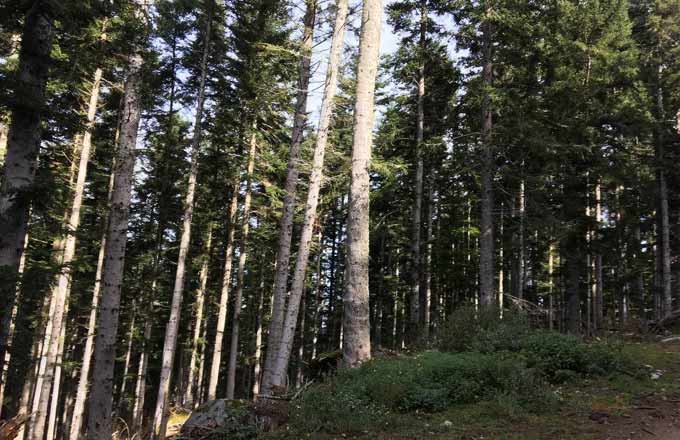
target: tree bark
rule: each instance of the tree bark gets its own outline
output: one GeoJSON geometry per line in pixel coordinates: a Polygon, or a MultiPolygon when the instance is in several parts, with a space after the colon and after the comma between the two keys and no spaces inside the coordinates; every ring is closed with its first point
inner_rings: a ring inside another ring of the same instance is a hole
{"type": "Polygon", "coordinates": [[[135,304],[133,300],[132,311],[132,315],[130,319],[130,325],[128,333],[128,342],[125,354],[123,370],[121,378],[121,383],[117,395],[118,402],[117,403],[118,408],[122,408],[127,387],[128,376],[130,367],[135,330],[135,324],[137,312],[135,304]]]}
{"type": "Polygon", "coordinates": [[[513,295],[518,298],[524,298],[525,276],[525,199],[524,180],[521,180],[516,199],[516,204],[514,209],[516,225],[516,230],[513,236],[515,257],[513,263],[512,284],[513,282],[513,295]]]}
{"type": "MultiPolygon", "coordinates": [[[[655,155],[658,205],[657,221],[658,225],[658,233],[657,237],[660,271],[659,300],[657,315],[663,317],[672,312],[671,257],[668,187],[665,169],[666,162],[664,128],[665,114],[663,98],[663,91],[660,84],[658,84],[656,92],[657,122],[659,126],[657,130],[655,155]]],[[[661,75],[661,67],[659,67],[659,83],[661,75]]]]}
{"type": "MultiPolygon", "coordinates": [[[[494,307],[496,303],[494,299],[494,244],[493,229],[494,225],[493,216],[494,195],[493,190],[494,160],[492,141],[492,107],[489,91],[485,89],[482,105],[482,125],[481,132],[482,154],[481,189],[481,208],[479,249],[479,284],[480,302],[483,307],[494,307]]],[[[488,21],[490,17],[485,17],[482,26],[482,54],[483,58],[482,79],[485,88],[492,87],[493,78],[492,61],[492,25],[488,21]]],[[[490,12],[487,5],[486,16],[490,12]]]]}
{"type": "MultiPolygon", "coordinates": [[[[9,321],[7,339],[7,347],[0,366],[0,416],[4,405],[4,398],[11,357],[12,344],[16,325],[16,319],[18,311],[21,294],[20,290],[20,285],[17,285],[17,291],[12,309],[10,313],[7,317],[9,321]]],[[[26,250],[23,250],[19,266],[17,271],[19,280],[22,276],[25,268],[26,250]]],[[[28,246],[28,232],[23,244],[25,248],[28,246]]]]}
{"type": "MultiPolygon", "coordinates": [[[[198,359],[203,345],[200,341],[201,334],[203,326],[203,320],[205,297],[207,284],[212,242],[212,234],[213,224],[211,221],[208,226],[207,236],[201,268],[199,276],[199,287],[196,293],[196,299],[195,310],[196,314],[194,327],[188,378],[188,383],[184,399],[185,405],[191,408],[195,406],[196,398],[196,391],[197,373],[198,359]]],[[[200,383],[200,375],[198,379],[200,383]]]]}
{"type": "MultiPolygon", "coordinates": [[[[35,0],[25,16],[14,94],[10,103],[11,117],[7,139],[7,148],[0,190],[0,296],[9,307],[4,307],[0,315],[10,314],[15,299],[17,278],[27,230],[29,206],[41,139],[42,114],[46,99],[46,86],[51,59],[54,14],[52,1],[47,0],[35,0]]],[[[0,322],[0,358],[4,358],[9,332],[9,320],[3,318],[0,322]]]]}
{"type": "Polygon", "coordinates": [[[232,189],[231,201],[227,211],[227,235],[223,276],[214,343],[213,344],[213,353],[208,387],[207,396],[207,400],[214,400],[216,397],[216,393],[221,363],[221,358],[223,346],[223,340],[226,323],[229,294],[231,285],[231,278],[233,255],[233,247],[239,190],[240,186],[240,177],[236,175],[232,189]]]}
{"type": "Polygon", "coordinates": [[[149,349],[149,343],[151,335],[151,320],[147,320],[145,323],[144,332],[144,339],[143,346],[138,364],[138,369],[136,377],[135,395],[135,399],[133,407],[132,424],[132,430],[134,434],[141,431],[143,423],[144,406],[146,391],[146,379],[148,367],[149,349]]]}
{"type": "MultiPolygon", "coordinates": [[[[99,304],[107,233],[106,228],[104,228],[101,239],[95,275],[95,281],[92,296],[92,301],[88,321],[86,341],[83,351],[83,358],[79,378],[68,439],[71,440],[79,440],[82,433],[83,418],[85,410],[85,403],[88,395],[89,387],[89,380],[91,364],[94,349],[95,329],[99,304]]],[[[113,182],[114,176],[112,172],[109,179],[108,202],[110,203],[113,187],[113,182]]],[[[105,218],[104,225],[108,224],[108,218],[105,218]]]]}
{"type": "Polygon", "coordinates": [[[174,362],[183,294],[186,261],[189,251],[199,164],[202,121],[205,98],[205,87],[207,72],[207,63],[210,50],[210,38],[213,10],[213,1],[209,0],[206,22],[204,45],[201,64],[201,70],[194,126],[194,133],[191,148],[191,164],[187,192],[185,197],[182,227],[176,273],[173,290],[171,309],[170,315],[165,334],[160,378],[154,418],[153,439],[164,439],[167,423],[167,416],[166,409],[169,398],[170,384],[174,362]]]}
{"type": "MultiPolygon", "coordinates": [[[[299,247],[294,271],[289,299],[279,347],[274,351],[276,355],[272,367],[269,380],[271,385],[279,387],[285,387],[287,383],[288,366],[293,346],[293,341],[297,324],[300,302],[302,298],[314,227],[316,223],[319,194],[323,181],[324,158],[337,88],[337,80],[340,58],[344,44],[344,37],[348,11],[348,0],[337,0],[336,5],[336,14],[325,82],[323,98],[310,178],[299,247]]],[[[262,391],[270,392],[270,388],[262,391]]]]}
{"type": "MultiPolygon", "coordinates": [[[[58,406],[61,397],[60,390],[61,392],[62,365],[64,349],[64,345],[66,336],[66,326],[65,323],[61,327],[60,335],[58,343],[57,354],[54,371],[53,383],[50,402],[49,415],[47,425],[46,439],[51,440],[55,438],[55,431],[58,406]]],[[[65,313],[67,312],[68,304],[65,307],[65,313]]]]}
{"type": "Polygon", "coordinates": [[[246,173],[246,186],[244,198],[242,223],[239,250],[239,259],[237,271],[237,284],[234,296],[234,306],[230,348],[227,378],[227,384],[226,399],[234,399],[239,335],[240,316],[242,305],[242,297],[244,280],[245,266],[247,258],[247,248],[250,220],[250,212],[252,192],[251,190],[256,154],[257,143],[255,133],[255,126],[253,123],[253,132],[251,135],[248,163],[246,173]]]}
{"type": "MultiPolygon", "coordinates": [[[[255,328],[255,348],[253,358],[254,367],[253,370],[253,383],[252,390],[253,398],[256,400],[259,394],[261,379],[261,366],[262,344],[262,335],[264,314],[263,312],[265,292],[265,285],[264,268],[260,275],[260,283],[258,293],[255,328]]],[[[266,261],[266,255],[262,255],[262,261],[266,261]]]]}
{"type": "Polygon", "coordinates": [[[422,277],[421,244],[421,230],[423,187],[423,155],[424,119],[425,73],[425,55],[427,16],[426,0],[421,0],[420,17],[419,42],[417,92],[416,143],[415,147],[416,165],[414,196],[414,203],[412,215],[411,254],[411,282],[410,313],[409,317],[412,339],[417,339],[422,328],[420,294],[421,287],[420,282],[422,277]]]}
{"type": "Polygon", "coordinates": [[[360,36],[353,132],[353,140],[351,166],[351,177],[347,233],[347,257],[345,287],[343,325],[343,366],[348,367],[356,367],[371,357],[369,321],[369,197],[370,186],[369,171],[371,158],[372,140],[374,121],[374,96],[379,54],[382,7],[381,0],[364,0],[362,14],[362,23],[360,36]]]}
{"type": "Polygon", "coordinates": [[[293,226],[298,176],[299,172],[298,166],[300,151],[304,129],[307,119],[307,100],[311,73],[310,69],[317,4],[317,0],[305,0],[306,8],[304,19],[304,29],[301,44],[301,53],[293,130],[284,189],[283,211],[279,226],[279,233],[277,250],[272,313],[268,330],[267,349],[263,373],[262,386],[262,394],[269,394],[272,383],[272,374],[281,338],[285,311],[293,226]]]}
{"type": "MultiPolygon", "coordinates": [[[[129,210],[135,159],[135,149],[142,107],[141,93],[143,60],[140,43],[135,44],[133,51],[128,61],[129,65],[124,88],[122,121],[114,171],[114,184],[111,197],[111,205],[107,230],[104,273],[102,279],[103,283],[95,342],[95,358],[93,384],[89,399],[88,440],[110,440],[112,433],[112,406],[113,374],[116,352],[116,341],[121,289],[127,240],[129,210]]],[[[137,6],[138,15],[143,21],[146,14],[146,5],[140,2],[137,6]]]]}

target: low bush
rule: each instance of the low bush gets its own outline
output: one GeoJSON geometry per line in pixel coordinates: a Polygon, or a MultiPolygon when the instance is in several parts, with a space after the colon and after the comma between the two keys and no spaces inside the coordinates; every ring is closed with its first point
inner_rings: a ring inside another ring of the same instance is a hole
{"type": "Polygon", "coordinates": [[[490,354],[426,352],[417,357],[407,358],[374,360],[357,369],[340,372],[337,376],[305,393],[292,410],[291,425],[300,432],[311,432],[322,431],[333,434],[338,433],[362,432],[383,423],[395,414],[415,411],[436,412],[444,410],[453,405],[471,403],[486,400],[511,401],[514,408],[542,408],[552,398],[542,380],[527,365],[525,359],[517,354],[501,353],[490,354]]]}
{"type": "Polygon", "coordinates": [[[504,312],[503,319],[500,319],[500,314],[497,308],[479,309],[477,310],[473,307],[460,307],[448,318],[439,335],[439,348],[444,351],[455,352],[476,351],[482,353],[489,353],[501,351],[516,351],[520,349],[522,340],[531,332],[528,319],[525,314],[516,311],[508,310],[504,312]]]}
{"type": "Polygon", "coordinates": [[[508,352],[517,353],[526,358],[528,367],[534,369],[543,377],[552,383],[561,383],[576,377],[610,374],[620,369],[623,362],[620,347],[607,343],[586,344],[580,338],[555,332],[532,330],[525,315],[518,312],[506,311],[501,320],[497,309],[479,310],[468,307],[459,309],[451,315],[440,336],[440,349],[449,352],[464,352],[497,353],[508,352]]]}
{"type": "Polygon", "coordinates": [[[526,357],[529,366],[538,370],[550,381],[558,383],[566,381],[575,376],[604,375],[612,373],[620,369],[623,361],[620,349],[613,345],[604,343],[590,344],[583,343],[578,337],[552,332],[537,332],[528,336],[524,341],[522,350],[526,357]]]}

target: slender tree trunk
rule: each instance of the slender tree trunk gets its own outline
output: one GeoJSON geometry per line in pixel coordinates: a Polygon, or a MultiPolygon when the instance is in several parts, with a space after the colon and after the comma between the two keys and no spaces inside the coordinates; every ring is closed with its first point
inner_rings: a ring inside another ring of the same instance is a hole
{"type": "Polygon", "coordinates": [[[207,400],[214,400],[216,397],[216,393],[221,363],[221,358],[223,346],[223,340],[226,323],[229,294],[231,283],[231,278],[233,255],[233,247],[239,190],[240,186],[240,179],[237,175],[234,182],[230,204],[227,213],[227,236],[223,276],[214,343],[212,360],[207,395],[207,400]]]}
{"type": "Polygon", "coordinates": [[[323,254],[323,227],[319,227],[319,254],[317,260],[317,266],[316,271],[317,275],[316,294],[316,303],[313,321],[312,323],[313,327],[313,333],[311,359],[315,359],[317,355],[318,342],[321,323],[321,316],[323,304],[323,293],[324,289],[322,260],[323,254]]]}
{"type": "Polygon", "coordinates": [[[280,219],[273,298],[272,316],[270,320],[267,343],[267,350],[264,367],[262,383],[262,394],[269,394],[271,390],[274,365],[280,343],[286,305],[286,297],[290,258],[297,185],[299,171],[298,166],[301,145],[307,118],[307,100],[311,73],[310,69],[317,4],[317,0],[305,0],[306,8],[304,19],[304,29],[301,44],[301,53],[293,130],[284,189],[283,211],[280,219]]]}
{"type": "MultiPolygon", "coordinates": [[[[481,305],[485,307],[495,307],[494,294],[494,244],[493,229],[494,225],[493,216],[494,195],[493,190],[494,160],[492,141],[492,115],[491,98],[488,91],[485,91],[482,106],[482,131],[481,135],[482,149],[481,192],[481,211],[479,244],[480,248],[479,255],[479,289],[481,305]]],[[[491,88],[493,81],[492,60],[492,24],[488,21],[491,17],[486,17],[482,25],[482,46],[483,56],[482,77],[485,88],[491,88]]],[[[486,16],[490,13],[487,6],[486,16]]]]}
{"type": "MultiPolygon", "coordinates": [[[[199,287],[196,293],[196,301],[195,308],[196,314],[194,327],[187,389],[184,397],[185,405],[189,407],[193,407],[196,400],[196,391],[199,387],[196,386],[199,351],[203,349],[200,340],[202,330],[205,296],[207,284],[212,242],[212,232],[213,224],[211,221],[208,226],[207,236],[201,268],[199,276],[199,287]]],[[[200,376],[198,376],[199,380],[200,383],[200,376]]]]}
{"type": "Polygon", "coordinates": [[[240,316],[242,305],[242,297],[244,280],[245,266],[247,258],[247,248],[250,220],[250,211],[252,191],[251,191],[257,144],[255,133],[255,126],[253,126],[253,132],[251,136],[248,163],[246,173],[246,186],[244,199],[240,246],[239,247],[239,259],[237,271],[237,283],[234,298],[234,306],[231,339],[227,377],[227,384],[226,399],[234,399],[235,383],[238,349],[240,316]]]}
{"type": "Polygon", "coordinates": [[[371,358],[369,320],[369,183],[369,168],[371,159],[372,141],[374,121],[374,95],[379,53],[382,11],[381,0],[364,0],[363,5],[358,64],[354,118],[350,194],[349,201],[345,287],[343,325],[343,366],[352,368],[371,358]]]}
{"type": "Polygon", "coordinates": [[[54,12],[53,2],[46,0],[35,0],[26,14],[21,42],[19,62],[11,108],[11,119],[7,138],[7,148],[0,189],[0,295],[5,305],[0,312],[2,326],[0,328],[0,359],[4,358],[9,332],[9,320],[3,316],[10,313],[15,299],[18,270],[23,252],[28,220],[30,193],[34,180],[41,137],[42,114],[46,99],[45,94],[52,47],[54,12]]]}
{"type": "Polygon", "coordinates": [[[657,215],[658,231],[657,237],[659,260],[659,289],[659,305],[657,314],[660,318],[672,312],[671,259],[669,213],[668,187],[665,169],[666,164],[665,143],[665,112],[661,82],[662,67],[658,66],[658,81],[656,93],[657,120],[656,147],[655,151],[658,209],[657,215]]]}
{"type": "MultiPolygon", "coordinates": [[[[265,290],[265,285],[264,268],[261,272],[256,315],[255,332],[255,348],[253,358],[254,367],[253,370],[253,383],[252,390],[253,398],[256,400],[259,394],[261,379],[261,366],[262,344],[262,335],[264,314],[263,313],[265,290]]],[[[265,254],[261,260],[265,261],[265,254]]]]}
{"type": "Polygon", "coordinates": [[[423,187],[423,155],[424,121],[425,73],[425,61],[427,18],[426,0],[421,0],[420,17],[420,35],[418,61],[417,104],[416,137],[415,151],[416,155],[416,169],[414,195],[414,203],[412,215],[411,250],[411,283],[410,312],[409,321],[412,339],[417,339],[422,328],[421,313],[420,292],[421,288],[420,283],[422,277],[421,244],[421,230],[423,187]]]}
{"type": "Polygon", "coordinates": [[[127,348],[125,353],[123,370],[121,379],[121,383],[117,394],[118,396],[118,407],[122,409],[125,396],[130,366],[135,330],[135,323],[137,311],[133,301],[132,312],[132,316],[130,320],[130,325],[128,333],[128,341],[127,348]]]}
{"type": "Polygon", "coordinates": [[[499,264],[498,297],[499,315],[502,319],[504,310],[505,278],[505,250],[504,241],[505,237],[504,231],[505,209],[504,203],[501,202],[500,210],[499,231],[499,264]]]}
{"type": "Polygon", "coordinates": [[[524,298],[525,276],[525,226],[525,184],[523,179],[520,184],[516,199],[516,205],[514,209],[517,229],[514,234],[514,248],[515,257],[512,277],[513,287],[513,295],[518,298],[524,298]]]}
{"type": "Polygon", "coordinates": [[[191,163],[186,196],[184,202],[183,219],[176,273],[174,284],[170,316],[166,328],[161,367],[161,373],[154,417],[153,438],[158,439],[164,439],[167,425],[167,412],[166,408],[168,403],[171,378],[175,355],[184,286],[185,268],[190,244],[192,224],[200,155],[201,128],[205,97],[205,85],[207,73],[207,61],[209,56],[213,1],[209,2],[206,24],[204,46],[199,84],[199,91],[194,126],[194,133],[191,149],[191,163]]]}
{"type": "MultiPolygon", "coordinates": [[[[13,338],[16,325],[16,321],[20,300],[20,284],[18,284],[14,303],[11,312],[8,316],[9,320],[7,339],[8,343],[0,368],[0,415],[3,408],[6,383],[9,371],[9,366],[11,358],[11,354],[13,338]]],[[[19,280],[22,276],[25,268],[26,250],[23,250],[18,269],[18,274],[19,280]]],[[[24,247],[28,247],[28,231],[24,243],[24,247]]]]}
{"type": "Polygon", "coordinates": [[[144,338],[143,347],[140,356],[136,378],[135,395],[135,399],[133,407],[132,426],[132,432],[135,433],[141,431],[143,423],[144,406],[146,391],[146,379],[148,367],[149,347],[149,343],[151,334],[152,325],[150,320],[145,321],[144,334],[144,338]]]}
{"type": "MultiPolygon", "coordinates": [[[[37,377],[38,373],[38,362],[35,362],[41,352],[42,346],[42,338],[35,338],[31,352],[31,359],[33,359],[35,364],[32,367],[28,373],[23,385],[16,417],[22,417],[29,414],[29,406],[31,405],[32,395],[37,377]]],[[[19,430],[16,437],[17,440],[24,440],[26,432],[26,424],[23,424],[19,430]]]]}
{"type": "Polygon", "coordinates": [[[431,173],[428,184],[428,206],[426,228],[426,232],[425,253],[422,270],[423,281],[420,294],[421,312],[422,334],[426,339],[430,336],[431,315],[431,310],[430,312],[432,293],[432,274],[431,270],[432,256],[433,225],[434,203],[433,179],[431,173]]]}
{"type": "Polygon", "coordinates": [[[549,308],[548,313],[548,326],[549,330],[553,330],[554,322],[554,258],[554,245],[551,237],[548,252],[548,291],[549,299],[548,304],[549,308]]]}
{"type": "Polygon", "coordinates": [[[640,222],[636,221],[634,228],[634,251],[635,273],[635,294],[639,309],[638,313],[642,328],[646,328],[647,323],[646,306],[646,300],[642,264],[643,266],[642,245],[642,237],[641,233],[640,222]]]}
{"type": "MultiPolygon", "coordinates": [[[[323,98],[310,178],[301,236],[283,328],[279,347],[272,352],[276,355],[271,367],[269,379],[271,385],[285,388],[289,362],[293,346],[293,341],[298,319],[300,302],[303,292],[314,226],[316,224],[319,195],[323,179],[324,157],[337,87],[337,80],[340,57],[344,43],[344,35],[348,12],[348,0],[338,0],[336,3],[337,9],[329,57],[323,98]]],[[[266,392],[272,391],[265,388],[266,392]]]]}
{"type": "MultiPolygon", "coordinates": [[[[593,256],[594,274],[593,309],[594,313],[593,322],[594,331],[599,332],[602,328],[604,319],[603,310],[604,312],[603,303],[603,263],[602,256],[599,252],[595,252],[593,256]]],[[[595,233],[595,239],[597,240],[598,236],[598,232],[602,219],[601,192],[601,186],[598,182],[595,188],[595,218],[597,227],[595,233]]]]}
{"type": "MultiPolygon", "coordinates": [[[[94,350],[95,329],[99,303],[106,242],[107,228],[105,227],[101,237],[91,305],[87,329],[87,334],[85,344],[83,351],[83,358],[79,378],[68,439],[71,440],[79,440],[82,432],[83,418],[85,410],[85,403],[88,395],[89,387],[89,379],[91,363],[94,350]]],[[[112,192],[114,175],[110,174],[109,183],[108,199],[110,204],[112,192]]],[[[104,223],[108,225],[108,217],[104,223]]]]}
{"type": "MultiPolygon", "coordinates": [[[[57,295],[47,295],[45,300],[49,305],[47,316],[43,314],[45,321],[44,331],[42,335],[42,339],[38,369],[35,386],[33,393],[31,406],[30,419],[27,427],[26,438],[30,439],[34,439],[34,433],[38,425],[38,413],[40,406],[44,399],[41,398],[45,389],[49,399],[49,394],[51,387],[43,387],[46,376],[51,381],[52,373],[48,373],[49,361],[49,346],[54,330],[54,317],[58,301],[57,295]]],[[[57,240],[53,246],[58,253],[61,241],[57,240]]],[[[44,425],[45,417],[43,414],[42,425],[40,429],[44,434],[44,425]]],[[[47,407],[45,403],[45,412],[47,407]]]]}
{"type": "MultiPolygon", "coordinates": [[[[55,438],[56,419],[60,398],[62,371],[63,373],[62,365],[64,349],[64,345],[66,336],[66,325],[65,324],[61,326],[60,337],[58,343],[57,356],[55,364],[55,368],[50,402],[49,415],[47,425],[47,431],[46,436],[47,440],[51,440],[55,438]]],[[[67,313],[68,303],[65,307],[65,313],[67,313]]]]}
{"type": "MultiPolygon", "coordinates": [[[[122,122],[114,172],[114,184],[111,197],[111,206],[107,231],[105,254],[105,269],[102,278],[103,282],[95,343],[95,358],[93,384],[89,399],[88,428],[88,440],[110,440],[112,433],[112,407],[113,373],[116,351],[116,341],[121,288],[127,239],[130,200],[135,158],[135,149],[142,105],[141,95],[143,58],[141,51],[141,43],[137,43],[128,61],[128,70],[124,89],[122,122]]],[[[138,3],[137,8],[138,16],[144,21],[146,4],[138,3]]]]}

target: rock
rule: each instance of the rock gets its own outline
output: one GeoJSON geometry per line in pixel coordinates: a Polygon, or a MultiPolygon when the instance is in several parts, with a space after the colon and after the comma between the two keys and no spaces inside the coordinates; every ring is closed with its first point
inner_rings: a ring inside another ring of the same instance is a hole
{"type": "Polygon", "coordinates": [[[235,400],[217,399],[206,403],[193,411],[180,430],[181,439],[189,439],[210,438],[211,435],[219,435],[220,439],[238,438],[243,439],[255,439],[257,434],[256,420],[250,411],[249,402],[235,400]]]}

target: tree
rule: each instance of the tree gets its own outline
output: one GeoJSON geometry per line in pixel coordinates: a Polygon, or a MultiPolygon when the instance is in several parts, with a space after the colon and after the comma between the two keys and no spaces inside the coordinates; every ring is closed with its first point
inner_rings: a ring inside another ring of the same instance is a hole
{"type": "Polygon", "coordinates": [[[276,370],[275,364],[281,344],[286,304],[294,212],[296,203],[296,196],[299,171],[299,157],[307,116],[307,103],[309,84],[311,76],[311,56],[316,18],[317,0],[305,0],[306,8],[303,20],[304,28],[300,48],[301,52],[294,121],[284,189],[285,193],[279,229],[279,238],[276,261],[276,270],[272,314],[269,328],[268,347],[265,360],[262,384],[262,394],[270,394],[272,385],[280,380],[272,376],[276,370]]]}
{"type": "Polygon", "coordinates": [[[369,172],[372,144],[372,133],[374,121],[374,103],[375,81],[377,73],[382,11],[380,0],[365,0],[363,6],[359,51],[353,132],[351,179],[349,202],[347,250],[347,270],[345,286],[343,325],[344,329],[343,350],[343,364],[348,367],[355,367],[371,358],[369,320],[369,287],[368,282],[369,244],[369,172]]]}
{"type": "Polygon", "coordinates": [[[208,0],[206,24],[203,53],[199,83],[198,96],[195,113],[194,132],[191,147],[191,165],[184,207],[182,231],[172,301],[170,318],[166,329],[163,353],[162,367],[154,420],[154,437],[162,439],[165,435],[167,420],[166,408],[175,354],[180,315],[180,311],[184,286],[185,268],[190,242],[199,163],[202,123],[205,100],[205,90],[210,43],[213,6],[213,0],[208,0]]]}
{"type": "MultiPolygon", "coordinates": [[[[102,289],[97,324],[98,332],[95,339],[95,358],[93,384],[90,394],[88,420],[88,439],[101,440],[110,438],[112,427],[113,371],[116,354],[116,343],[121,287],[127,238],[130,199],[135,159],[135,151],[141,112],[141,100],[142,72],[144,61],[142,53],[144,43],[144,31],[135,43],[129,57],[124,92],[120,129],[120,136],[117,149],[112,191],[104,254],[104,269],[102,279],[102,289]]],[[[145,30],[147,25],[145,2],[135,6],[135,15],[145,30]]]]}
{"type": "Polygon", "coordinates": [[[324,165],[324,157],[327,144],[332,113],[334,108],[340,57],[344,44],[344,36],[348,13],[348,4],[346,0],[337,0],[336,5],[336,12],[324,86],[324,91],[312,163],[312,169],[309,179],[309,186],[304,213],[304,219],[300,237],[300,243],[296,259],[280,342],[278,347],[271,353],[276,353],[271,374],[271,385],[280,388],[286,386],[288,367],[292,351],[300,304],[303,292],[312,240],[312,236],[317,219],[317,210],[322,182],[324,165]]]}
{"type": "MultiPolygon", "coordinates": [[[[0,248],[0,295],[6,299],[6,304],[12,304],[15,298],[17,273],[23,251],[28,221],[28,214],[41,139],[42,114],[44,110],[46,87],[49,71],[55,14],[53,2],[47,0],[32,1],[26,13],[22,35],[19,62],[11,105],[11,118],[7,138],[7,149],[4,159],[2,185],[0,189],[0,248]]],[[[11,307],[3,307],[0,331],[0,356],[4,357],[9,331],[9,313],[11,307]]]]}

